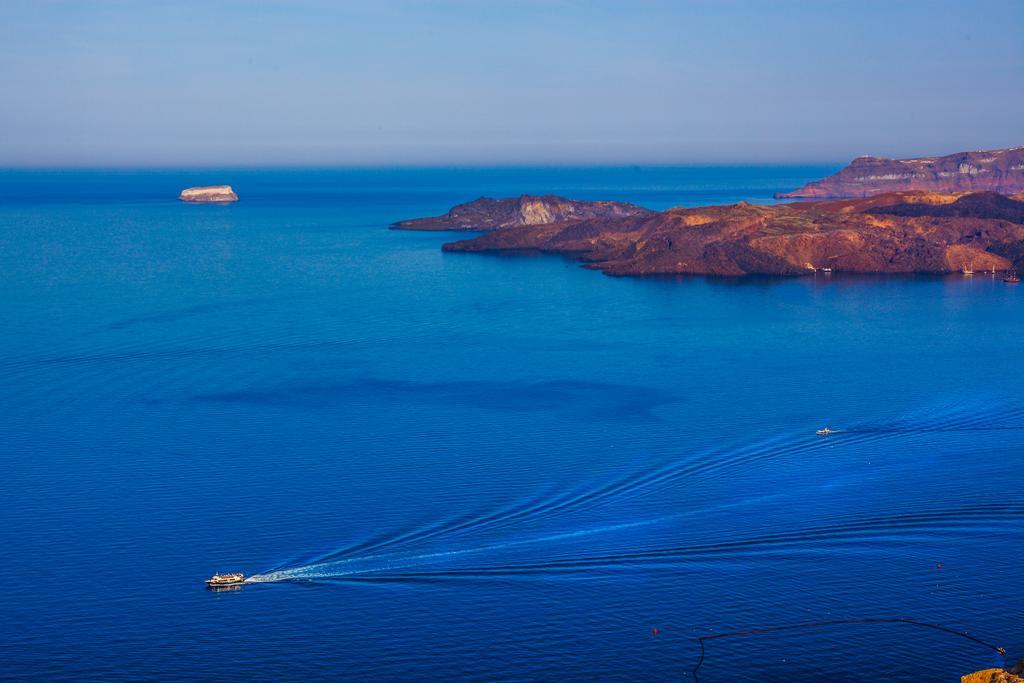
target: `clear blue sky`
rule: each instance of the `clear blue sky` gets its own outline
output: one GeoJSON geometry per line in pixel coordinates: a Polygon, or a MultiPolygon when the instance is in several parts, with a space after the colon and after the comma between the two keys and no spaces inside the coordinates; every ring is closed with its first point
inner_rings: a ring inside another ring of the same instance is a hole
{"type": "Polygon", "coordinates": [[[0,5],[0,166],[487,164],[544,163],[698,163],[842,161],[861,154],[908,156],[1024,144],[1024,0],[828,1],[695,0],[671,2],[497,1],[425,2],[286,0],[205,0],[198,2],[4,0],[0,5]]]}

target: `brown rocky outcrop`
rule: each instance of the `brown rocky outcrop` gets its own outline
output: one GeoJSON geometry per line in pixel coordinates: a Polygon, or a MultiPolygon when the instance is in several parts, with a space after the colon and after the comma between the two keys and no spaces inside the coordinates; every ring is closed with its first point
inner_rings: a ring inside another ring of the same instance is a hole
{"type": "Polygon", "coordinates": [[[416,230],[465,230],[469,231],[490,230],[499,228],[556,223],[582,219],[623,217],[651,213],[647,209],[625,202],[571,200],[551,195],[539,196],[523,195],[515,198],[495,199],[483,197],[454,207],[446,215],[401,221],[392,225],[393,229],[416,230]]]}
{"type": "Polygon", "coordinates": [[[1001,668],[992,668],[978,671],[965,675],[961,677],[961,683],[1024,683],[1024,678],[1016,674],[1001,668]]]}
{"type": "Polygon", "coordinates": [[[205,186],[188,188],[182,191],[179,196],[179,200],[191,203],[219,203],[234,202],[238,200],[237,196],[230,185],[221,185],[217,186],[205,186]]]}
{"type": "Polygon", "coordinates": [[[776,194],[777,198],[840,198],[863,197],[897,191],[921,191],[945,193],[968,191],[993,191],[1009,194],[1024,191],[1024,146],[1007,149],[956,153],[946,156],[899,160],[868,156],[858,157],[850,165],[833,175],[807,184],[793,191],[776,194]]]}
{"type": "MultiPolygon", "coordinates": [[[[446,251],[471,252],[534,250],[566,254],[587,262],[587,266],[614,275],[689,274],[738,276],[749,274],[800,275],[822,269],[860,273],[949,273],[971,265],[977,271],[1024,268],[1024,201],[990,193],[942,194],[907,191],[868,198],[766,206],[742,202],[736,205],[686,208],[585,217],[576,214],[567,219],[530,224],[524,219],[511,220],[502,199],[486,206],[501,207],[495,216],[475,216],[471,223],[476,229],[497,226],[481,236],[443,245],[446,251]]],[[[449,222],[430,219],[418,225],[437,225],[437,229],[448,229],[449,222]]]]}

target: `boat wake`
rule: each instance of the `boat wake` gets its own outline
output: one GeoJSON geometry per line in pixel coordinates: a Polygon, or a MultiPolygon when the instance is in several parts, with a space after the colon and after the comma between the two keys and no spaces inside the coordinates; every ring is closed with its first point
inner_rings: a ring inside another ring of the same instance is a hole
{"type": "Polygon", "coordinates": [[[593,534],[613,532],[661,522],[668,518],[656,519],[553,534],[503,542],[481,547],[407,555],[398,554],[384,555],[372,555],[349,559],[321,562],[288,569],[276,570],[250,577],[249,582],[260,583],[307,580],[332,579],[376,573],[387,573],[412,567],[420,567],[457,558],[529,545],[576,539],[593,534]]]}
{"type": "Polygon", "coordinates": [[[822,438],[813,433],[785,434],[755,443],[709,449],[621,476],[552,495],[533,497],[480,514],[466,514],[356,542],[292,565],[279,566],[250,577],[250,583],[447,579],[476,576],[553,575],[735,559],[827,550],[862,549],[893,543],[934,542],[986,530],[1024,531],[1024,503],[981,500],[970,506],[927,508],[918,503],[908,512],[908,501],[892,501],[892,510],[855,515],[809,524],[793,524],[790,531],[708,538],[699,521],[719,513],[779,508],[783,494],[764,486],[752,494],[740,491],[722,501],[722,487],[746,477],[763,477],[781,472],[798,473],[802,479],[785,489],[787,497],[835,495],[835,487],[850,481],[863,482],[885,470],[857,466],[878,459],[890,468],[907,467],[910,440],[929,437],[925,452],[932,458],[951,433],[992,433],[1001,442],[1001,432],[1022,428],[1024,408],[1004,402],[966,401],[956,405],[935,406],[888,423],[853,424],[822,438]],[[714,496],[702,498],[701,488],[713,486],[714,496]],[[622,521],[626,509],[633,521],[622,521]]]}
{"type": "Polygon", "coordinates": [[[1024,520],[1024,503],[978,505],[928,511],[917,514],[898,514],[869,517],[845,523],[801,528],[794,531],[763,535],[721,542],[674,546],[529,562],[461,565],[461,561],[516,547],[575,540],[587,535],[612,532],[665,522],[687,516],[682,514],[640,522],[548,535],[473,548],[420,554],[371,556],[284,569],[251,576],[246,582],[260,583],[301,581],[448,578],[467,578],[473,576],[553,575],[613,567],[621,569],[748,558],[755,555],[789,557],[800,552],[818,552],[823,542],[829,542],[829,552],[878,546],[889,540],[893,546],[906,546],[916,540],[931,542],[938,538],[953,538],[975,534],[981,529],[991,534],[1003,526],[1006,531],[1021,531],[1024,520]]]}

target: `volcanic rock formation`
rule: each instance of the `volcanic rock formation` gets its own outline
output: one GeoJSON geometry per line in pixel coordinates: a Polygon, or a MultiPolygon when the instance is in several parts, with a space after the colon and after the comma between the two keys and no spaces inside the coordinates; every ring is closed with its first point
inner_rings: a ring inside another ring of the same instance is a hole
{"type": "MultiPolygon", "coordinates": [[[[532,250],[561,253],[587,262],[587,266],[614,275],[691,274],[737,276],[749,274],[798,275],[824,269],[861,273],[950,273],[971,266],[976,272],[1024,267],[1024,195],[1009,197],[990,192],[950,194],[903,192],[858,199],[766,206],[743,202],[734,205],[649,211],[628,205],[616,205],[598,217],[578,212],[546,213],[542,219],[515,209],[529,198],[472,202],[457,209],[473,206],[473,215],[461,210],[444,217],[404,222],[420,229],[465,229],[488,230],[484,235],[443,245],[450,252],[476,252],[532,250]]],[[[609,204],[586,203],[588,210],[609,204]]]]}
{"type": "Polygon", "coordinates": [[[777,198],[840,198],[863,197],[894,191],[924,191],[948,193],[966,191],[997,191],[1007,194],[1024,191],[1024,146],[1001,150],[963,152],[946,156],[899,160],[867,156],[857,158],[851,164],[834,175],[807,184],[793,191],[776,194],[777,198]]]}
{"type": "Polygon", "coordinates": [[[539,196],[523,195],[515,198],[495,199],[483,197],[454,207],[446,215],[402,221],[394,224],[391,228],[409,230],[457,230],[478,231],[509,227],[537,225],[595,218],[611,218],[649,214],[649,210],[629,203],[608,201],[591,201],[571,200],[551,195],[539,196]]]}
{"type": "Polygon", "coordinates": [[[1015,669],[1008,670],[1000,668],[995,668],[978,671],[965,675],[961,677],[961,683],[1024,683],[1024,679],[1018,674],[1022,671],[1019,664],[1015,669]]]}

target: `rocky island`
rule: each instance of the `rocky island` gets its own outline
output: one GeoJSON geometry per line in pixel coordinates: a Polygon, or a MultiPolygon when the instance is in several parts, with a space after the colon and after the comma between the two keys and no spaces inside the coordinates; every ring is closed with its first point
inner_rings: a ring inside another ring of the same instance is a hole
{"type": "Polygon", "coordinates": [[[550,195],[542,196],[523,195],[515,198],[493,199],[484,197],[452,208],[446,215],[401,221],[393,225],[393,229],[418,230],[459,230],[476,231],[546,224],[587,219],[624,217],[651,214],[650,210],[629,203],[606,201],[588,201],[570,200],[550,195]]]}
{"type": "Polygon", "coordinates": [[[225,203],[238,201],[238,197],[235,193],[230,185],[218,185],[216,186],[207,186],[193,187],[185,189],[181,192],[178,198],[182,201],[192,203],[225,203]]]}
{"type": "Polygon", "coordinates": [[[739,204],[653,211],[626,204],[578,202],[557,197],[523,197],[502,200],[482,199],[453,208],[446,216],[402,222],[392,226],[399,229],[478,230],[486,234],[442,245],[447,252],[535,251],[561,253],[586,262],[586,266],[613,275],[691,274],[737,276],[752,274],[799,275],[824,270],[863,273],[949,273],[968,268],[979,271],[1003,271],[1024,267],[1024,194],[1011,197],[993,192],[933,193],[916,191],[883,194],[868,198],[773,205],[739,204]],[[530,206],[526,216],[512,208],[530,206]]]}
{"type": "Polygon", "coordinates": [[[894,191],[922,191],[946,193],[968,191],[995,191],[1007,194],[1024,192],[1024,146],[1014,148],[985,151],[963,152],[945,156],[898,160],[871,156],[860,157],[834,175],[807,184],[791,192],[777,193],[776,198],[810,198],[817,199],[866,197],[894,191]]]}

